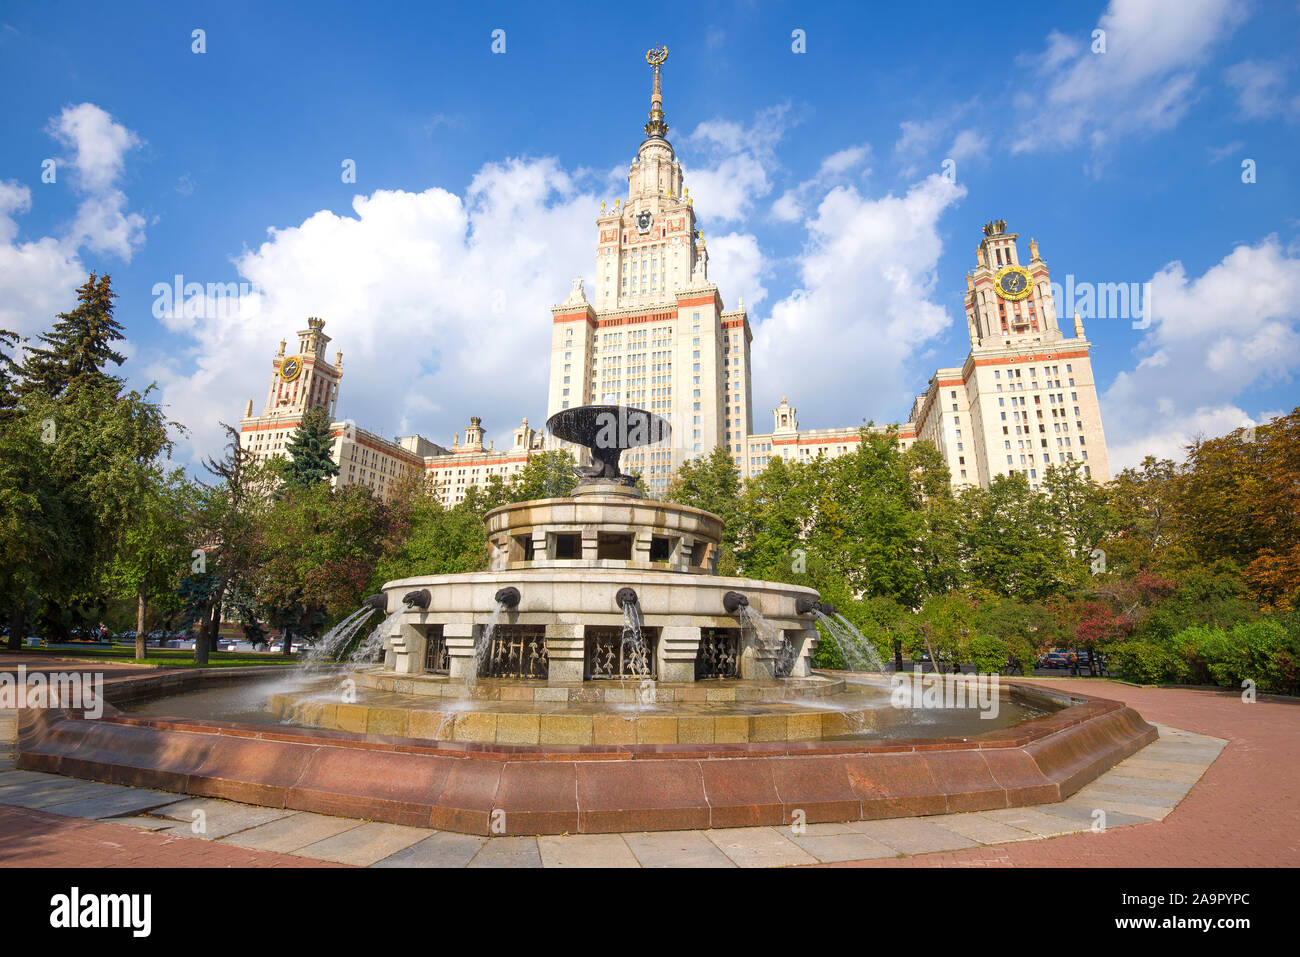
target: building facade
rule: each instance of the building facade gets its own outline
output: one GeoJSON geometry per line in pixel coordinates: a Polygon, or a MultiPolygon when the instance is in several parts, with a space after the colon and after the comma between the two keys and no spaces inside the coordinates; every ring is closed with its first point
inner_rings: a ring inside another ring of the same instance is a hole
{"type": "Polygon", "coordinates": [[[937,445],[950,469],[953,487],[986,486],[998,474],[1022,474],[1036,489],[1048,468],[1079,462],[1085,475],[1102,484],[1111,476],[1088,340],[1076,313],[1069,336],[1060,327],[1047,265],[1040,257],[1037,243],[1031,239],[1029,264],[1021,266],[1016,233],[1007,233],[1005,220],[985,224],[984,237],[976,251],[976,269],[968,275],[965,305],[971,349],[962,365],[938,369],[914,404],[908,426],[916,437],[937,445]]]}
{"type": "Polygon", "coordinates": [[[596,268],[591,299],[579,278],[566,302],[552,308],[552,346],[547,417],[565,408],[589,404],[621,404],[645,409],[669,421],[672,436],[662,443],[625,452],[621,468],[641,474],[651,494],[662,495],[682,462],[722,446],[742,468],[751,427],[750,354],[752,335],[743,302],[728,310],[717,287],[709,281],[707,248],[681,166],[667,137],[668,127],[662,106],[661,67],[668,52],[663,49],[646,54],[653,73],[651,104],[643,139],[628,173],[628,194],[609,210],[603,202],[596,223],[596,268]]]}
{"type": "MultiPolygon", "coordinates": [[[[417,434],[389,439],[359,427],[351,420],[332,420],[333,443],[331,455],[340,472],[332,481],[333,486],[363,485],[384,500],[390,500],[398,488],[416,476],[424,476],[447,508],[463,501],[468,488],[487,485],[493,475],[507,479],[525,466],[530,457],[544,447],[544,434],[528,427],[527,419],[514,431],[512,448],[497,451],[491,439],[484,447],[484,429],[480,418],[472,416],[462,444],[458,431],[449,450],[417,434]]],[[[332,419],[336,416],[342,370],[342,351],[338,352],[334,364],[327,363],[325,349],[329,342],[322,319],[309,318],[307,328],[298,332],[298,351],[288,356],[284,339],[272,361],[271,378],[262,415],[253,415],[253,400],[249,398],[241,424],[240,444],[260,462],[282,454],[309,409],[326,408],[332,419]]]]}

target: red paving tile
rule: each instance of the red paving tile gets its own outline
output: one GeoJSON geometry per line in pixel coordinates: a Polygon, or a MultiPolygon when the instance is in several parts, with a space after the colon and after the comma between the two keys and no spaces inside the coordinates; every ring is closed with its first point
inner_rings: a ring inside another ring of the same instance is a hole
{"type": "Polygon", "coordinates": [[[341,865],[279,853],[254,850],[208,840],[177,835],[165,835],[125,825],[65,817],[27,808],[0,806],[0,867],[60,867],[83,868],[140,867],[190,867],[211,868],[234,867],[320,867],[341,865]]]}
{"type": "Polygon", "coordinates": [[[1163,821],[1113,829],[1101,834],[1086,832],[1049,839],[914,856],[854,862],[829,866],[896,867],[1255,867],[1300,866],[1300,700],[1260,698],[1255,704],[1243,704],[1239,694],[1226,690],[1136,688],[1109,681],[1052,680],[1048,686],[1120,700],[1136,709],[1146,720],[1229,740],[1229,744],[1189,794],[1163,821]]]}

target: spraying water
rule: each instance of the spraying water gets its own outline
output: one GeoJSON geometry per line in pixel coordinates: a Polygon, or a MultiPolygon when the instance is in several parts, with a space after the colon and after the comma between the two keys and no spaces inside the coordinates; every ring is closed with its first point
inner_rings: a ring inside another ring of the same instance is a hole
{"type": "Polygon", "coordinates": [[[624,620],[621,637],[623,659],[627,664],[627,669],[638,677],[649,677],[651,673],[649,650],[643,634],[643,615],[638,601],[630,601],[623,605],[624,620]]]}
{"type": "Polygon", "coordinates": [[[508,607],[504,601],[498,601],[490,621],[480,634],[475,646],[473,674],[469,680],[472,684],[483,674],[488,658],[491,653],[496,630],[501,618],[505,613],[508,607]]]}
{"type": "Polygon", "coordinates": [[[874,645],[841,615],[837,613],[832,617],[817,609],[813,609],[813,613],[818,623],[823,626],[825,634],[838,650],[848,669],[852,671],[874,671],[883,673],[886,669],[883,661],[874,645]]]}
{"type": "Polygon", "coordinates": [[[400,608],[386,616],[382,622],[361,642],[356,647],[349,656],[348,660],[351,665],[356,666],[374,662],[382,655],[385,639],[388,635],[392,624],[406,609],[400,608]]]}
{"type": "Polygon", "coordinates": [[[356,635],[374,612],[374,607],[363,606],[336,624],[304,652],[300,660],[304,665],[315,665],[327,662],[335,662],[349,646],[356,635]]]}

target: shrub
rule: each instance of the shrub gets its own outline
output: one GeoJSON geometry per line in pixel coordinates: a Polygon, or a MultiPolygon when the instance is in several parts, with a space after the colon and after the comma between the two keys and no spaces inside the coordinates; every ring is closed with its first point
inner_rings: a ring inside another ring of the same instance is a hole
{"type": "Polygon", "coordinates": [[[1185,682],[1190,674],[1186,663],[1168,647],[1145,641],[1128,641],[1112,645],[1108,650],[1108,667],[1111,674],[1129,681],[1146,684],[1185,682]]]}

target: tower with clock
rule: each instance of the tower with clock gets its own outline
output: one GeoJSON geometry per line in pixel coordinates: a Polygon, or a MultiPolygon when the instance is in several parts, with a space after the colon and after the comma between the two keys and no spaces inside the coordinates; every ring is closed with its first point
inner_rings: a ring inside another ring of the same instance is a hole
{"type": "Polygon", "coordinates": [[[916,398],[911,419],[916,438],[935,442],[947,461],[954,485],[987,485],[997,475],[1019,474],[1036,489],[1051,467],[1075,467],[1097,483],[1110,480],[1108,457],[1091,360],[1091,346],[1077,315],[1069,336],[1060,327],[1048,269],[1034,240],[1029,241],[1029,263],[1021,263],[1016,234],[1008,232],[1005,220],[993,220],[983,227],[984,236],[976,251],[976,268],[967,275],[965,307],[971,350],[963,365],[937,370],[926,392],[916,398]]]}

